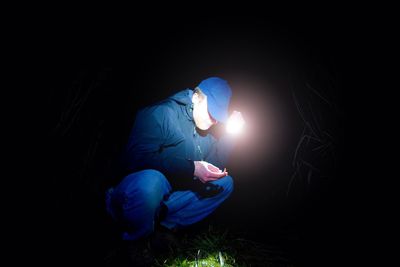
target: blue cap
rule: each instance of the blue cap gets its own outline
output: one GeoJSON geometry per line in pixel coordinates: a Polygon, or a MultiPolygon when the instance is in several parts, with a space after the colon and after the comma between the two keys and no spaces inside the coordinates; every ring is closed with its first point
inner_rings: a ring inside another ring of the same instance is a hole
{"type": "Polygon", "coordinates": [[[198,86],[201,90],[207,97],[208,110],[211,116],[218,121],[224,123],[226,122],[229,116],[228,108],[229,106],[230,100],[232,93],[232,91],[226,80],[216,77],[211,77],[202,81],[198,86]]]}

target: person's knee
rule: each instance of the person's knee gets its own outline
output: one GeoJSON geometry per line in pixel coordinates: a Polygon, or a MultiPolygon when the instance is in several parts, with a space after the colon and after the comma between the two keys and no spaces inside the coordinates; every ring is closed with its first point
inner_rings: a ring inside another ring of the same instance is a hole
{"type": "Polygon", "coordinates": [[[141,173],[139,184],[138,182],[138,188],[139,194],[144,201],[146,205],[155,206],[159,205],[165,194],[167,194],[170,189],[169,183],[164,175],[160,172],[156,170],[146,170],[141,173]]]}
{"type": "Polygon", "coordinates": [[[134,173],[126,177],[124,181],[120,185],[117,191],[118,191],[119,198],[124,198],[123,202],[125,206],[130,207],[139,203],[150,208],[156,208],[159,204],[161,200],[171,189],[169,184],[165,176],[160,172],[156,170],[149,169],[134,173]]]}
{"type": "Polygon", "coordinates": [[[230,176],[226,176],[218,180],[220,187],[221,185],[223,189],[223,193],[228,195],[232,193],[234,188],[234,182],[232,177],[230,176]]]}
{"type": "Polygon", "coordinates": [[[166,178],[163,173],[162,173],[159,171],[151,169],[146,169],[148,170],[144,170],[139,173],[141,181],[139,182],[142,183],[146,183],[146,185],[151,186],[149,187],[156,185],[156,186],[160,186],[164,184],[166,180],[166,178]]]}

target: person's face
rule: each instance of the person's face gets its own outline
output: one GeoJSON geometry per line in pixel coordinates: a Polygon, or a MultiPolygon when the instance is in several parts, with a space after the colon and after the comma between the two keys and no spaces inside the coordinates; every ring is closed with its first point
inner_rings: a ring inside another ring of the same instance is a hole
{"type": "Polygon", "coordinates": [[[203,130],[207,130],[212,126],[218,123],[217,122],[217,121],[211,117],[208,111],[207,101],[207,97],[208,96],[204,95],[201,97],[196,93],[194,93],[192,98],[193,108],[193,117],[196,125],[199,129],[203,130]]]}

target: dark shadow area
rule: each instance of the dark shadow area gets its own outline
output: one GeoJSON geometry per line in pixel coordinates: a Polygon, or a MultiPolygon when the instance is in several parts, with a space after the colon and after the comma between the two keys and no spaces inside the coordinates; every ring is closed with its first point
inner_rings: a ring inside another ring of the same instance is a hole
{"type": "Polygon", "coordinates": [[[46,59],[38,66],[43,86],[42,125],[36,125],[45,131],[44,161],[46,166],[43,177],[38,183],[40,215],[44,219],[39,222],[46,249],[45,261],[93,265],[101,264],[118,239],[114,225],[104,210],[104,191],[115,183],[113,173],[115,160],[125,144],[137,110],[186,88],[193,88],[203,79],[210,76],[219,76],[228,80],[233,89],[232,109],[241,110],[247,122],[247,129],[231,159],[229,171],[235,180],[235,192],[210,218],[188,230],[194,232],[211,224],[242,234],[243,238],[279,247],[286,252],[294,266],[328,266],[340,263],[352,241],[348,234],[352,232],[349,191],[354,184],[347,171],[346,139],[346,98],[352,94],[345,91],[349,52],[345,41],[348,34],[344,26],[334,21],[272,23],[262,18],[253,17],[239,20],[205,18],[191,22],[170,21],[154,26],[142,27],[139,23],[128,32],[106,30],[100,27],[73,29],[62,26],[42,48],[46,53],[46,59]]]}

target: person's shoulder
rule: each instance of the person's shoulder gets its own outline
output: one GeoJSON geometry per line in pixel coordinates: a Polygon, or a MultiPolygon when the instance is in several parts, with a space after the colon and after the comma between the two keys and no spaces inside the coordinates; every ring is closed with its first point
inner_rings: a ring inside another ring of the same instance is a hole
{"type": "Polygon", "coordinates": [[[154,105],[154,111],[159,112],[165,113],[168,114],[175,111],[176,109],[176,103],[170,99],[166,99],[154,105]]]}
{"type": "Polygon", "coordinates": [[[173,101],[167,99],[152,105],[145,107],[139,112],[143,115],[149,115],[157,117],[163,117],[167,116],[172,115],[176,112],[175,109],[173,101]]]}

